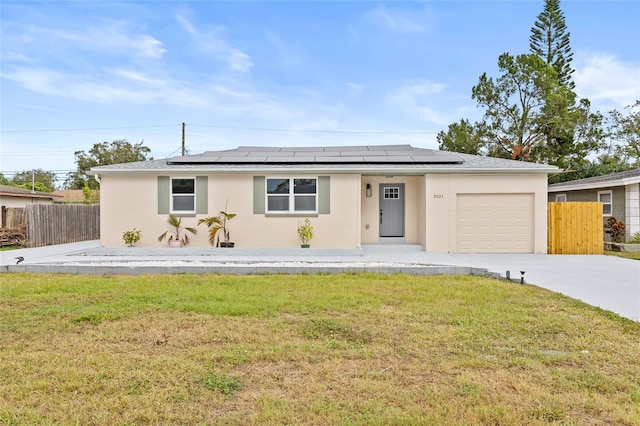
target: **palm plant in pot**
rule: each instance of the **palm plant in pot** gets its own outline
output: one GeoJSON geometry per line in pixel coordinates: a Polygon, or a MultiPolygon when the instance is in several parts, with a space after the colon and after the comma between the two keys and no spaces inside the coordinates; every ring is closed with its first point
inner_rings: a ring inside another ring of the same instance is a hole
{"type": "Polygon", "coordinates": [[[220,247],[226,247],[231,248],[235,246],[235,242],[230,242],[230,233],[228,225],[228,222],[238,215],[237,214],[220,211],[218,215],[205,218],[199,220],[198,225],[205,224],[209,227],[209,242],[211,246],[220,247]]]}
{"type": "Polygon", "coordinates": [[[188,233],[195,235],[197,234],[197,229],[192,227],[182,227],[181,222],[183,219],[170,214],[167,223],[173,228],[166,231],[158,237],[158,241],[162,242],[167,237],[170,247],[182,247],[188,244],[189,240],[188,233]]]}

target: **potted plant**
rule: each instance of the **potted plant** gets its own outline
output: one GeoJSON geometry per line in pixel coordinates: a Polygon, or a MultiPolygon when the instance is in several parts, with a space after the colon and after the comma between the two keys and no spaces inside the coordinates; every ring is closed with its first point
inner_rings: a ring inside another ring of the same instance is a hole
{"type": "Polygon", "coordinates": [[[134,226],[133,230],[128,230],[124,232],[123,231],[122,237],[125,243],[128,247],[135,247],[135,245],[141,238],[141,231],[136,229],[134,226]]]}
{"type": "Polygon", "coordinates": [[[209,244],[216,247],[226,247],[231,248],[235,246],[235,242],[230,242],[230,232],[228,226],[228,222],[238,215],[237,214],[220,211],[218,215],[201,219],[199,220],[198,225],[205,224],[209,227],[209,244]],[[222,242],[220,236],[222,234],[222,242]]]}
{"type": "Polygon", "coordinates": [[[179,218],[173,215],[169,215],[167,223],[173,228],[167,231],[166,231],[158,237],[158,241],[162,241],[166,238],[168,238],[170,248],[171,247],[182,247],[190,242],[187,233],[188,232],[195,235],[197,234],[197,229],[190,227],[182,227],[181,222],[182,218],[179,218]]]}
{"type": "Polygon", "coordinates": [[[307,217],[304,222],[298,225],[297,233],[302,243],[301,246],[303,248],[308,248],[310,247],[309,243],[311,239],[312,239],[314,235],[313,231],[313,227],[310,222],[310,221],[307,217]]]}

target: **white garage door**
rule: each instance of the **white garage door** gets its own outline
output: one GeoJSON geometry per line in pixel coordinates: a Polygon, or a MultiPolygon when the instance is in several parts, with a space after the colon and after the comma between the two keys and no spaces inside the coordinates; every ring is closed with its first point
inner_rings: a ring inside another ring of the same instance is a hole
{"type": "Polygon", "coordinates": [[[458,252],[467,253],[534,253],[534,211],[533,194],[457,194],[456,236],[458,252]]]}

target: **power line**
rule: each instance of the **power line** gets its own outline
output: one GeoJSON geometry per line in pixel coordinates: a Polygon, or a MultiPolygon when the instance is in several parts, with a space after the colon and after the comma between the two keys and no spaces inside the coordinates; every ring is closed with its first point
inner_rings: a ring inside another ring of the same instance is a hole
{"type": "Polygon", "coordinates": [[[10,130],[0,130],[1,133],[30,133],[53,132],[83,131],[102,130],[109,130],[132,129],[157,128],[162,128],[173,127],[177,125],[149,125],[147,126],[135,126],[113,127],[106,127],[84,128],[77,128],[55,129],[32,129],[10,130]]]}
{"type": "Polygon", "coordinates": [[[262,131],[285,132],[317,133],[321,133],[364,134],[396,134],[400,135],[421,134],[435,134],[438,132],[428,131],[366,131],[344,130],[312,130],[269,128],[245,127],[211,125],[189,124],[191,126],[196,127],[217,128],[224,129],[243,130],[262,131]]]}
{"type": "MultiPolygon", "coordinates": [[[[346,134],[378,134],[401,135],[418,135],[435,134],[438,132],[430,131],[370,131],[348,130],[323,130],[272,128],[231,126],[196,124],[191,124],[187,123],[187,125],[194,127],[213,128],[233,130],[265,131],[274,132],[288,132],[311,133],[346,134]]],[[[104,130],[139,129],[152,128],[162,128],[177,127],[181,125],[176,124],[174,125],[158,125],[136,126],[108,127],[82,128],[46,129],[28,129],[6,130],[0,130],[0,133],[35,133],[58,132],[83,131],[104,130]]]]}

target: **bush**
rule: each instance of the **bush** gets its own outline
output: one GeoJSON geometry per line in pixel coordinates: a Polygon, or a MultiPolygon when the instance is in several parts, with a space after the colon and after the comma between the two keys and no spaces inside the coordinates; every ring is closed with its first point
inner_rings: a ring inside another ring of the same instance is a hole
{"type": "Polygon", "coordinates": [[[640,232],[637,232],[631,236],[627,242],[627,243],[632,244],[640,244],[640,232]]]}
{"type": "Polygon", "coordinates": [[[606,224],[605,232],[611,236],[611,241],[615,243],[624,243],[624,236],[626,231],[626,227],[623,221],[618,221],[613,217],[609,217],[607,221],[607,226],[606,224]]]}
{"type": "Polygon", "coordinates": [[[123,240],[127,246],[132,246],[136,244],[141,238],[141,231],[136,229],[137,228],[133,228],[133,230],[129,230],[124,232],[122,236],[123,240]]]}

